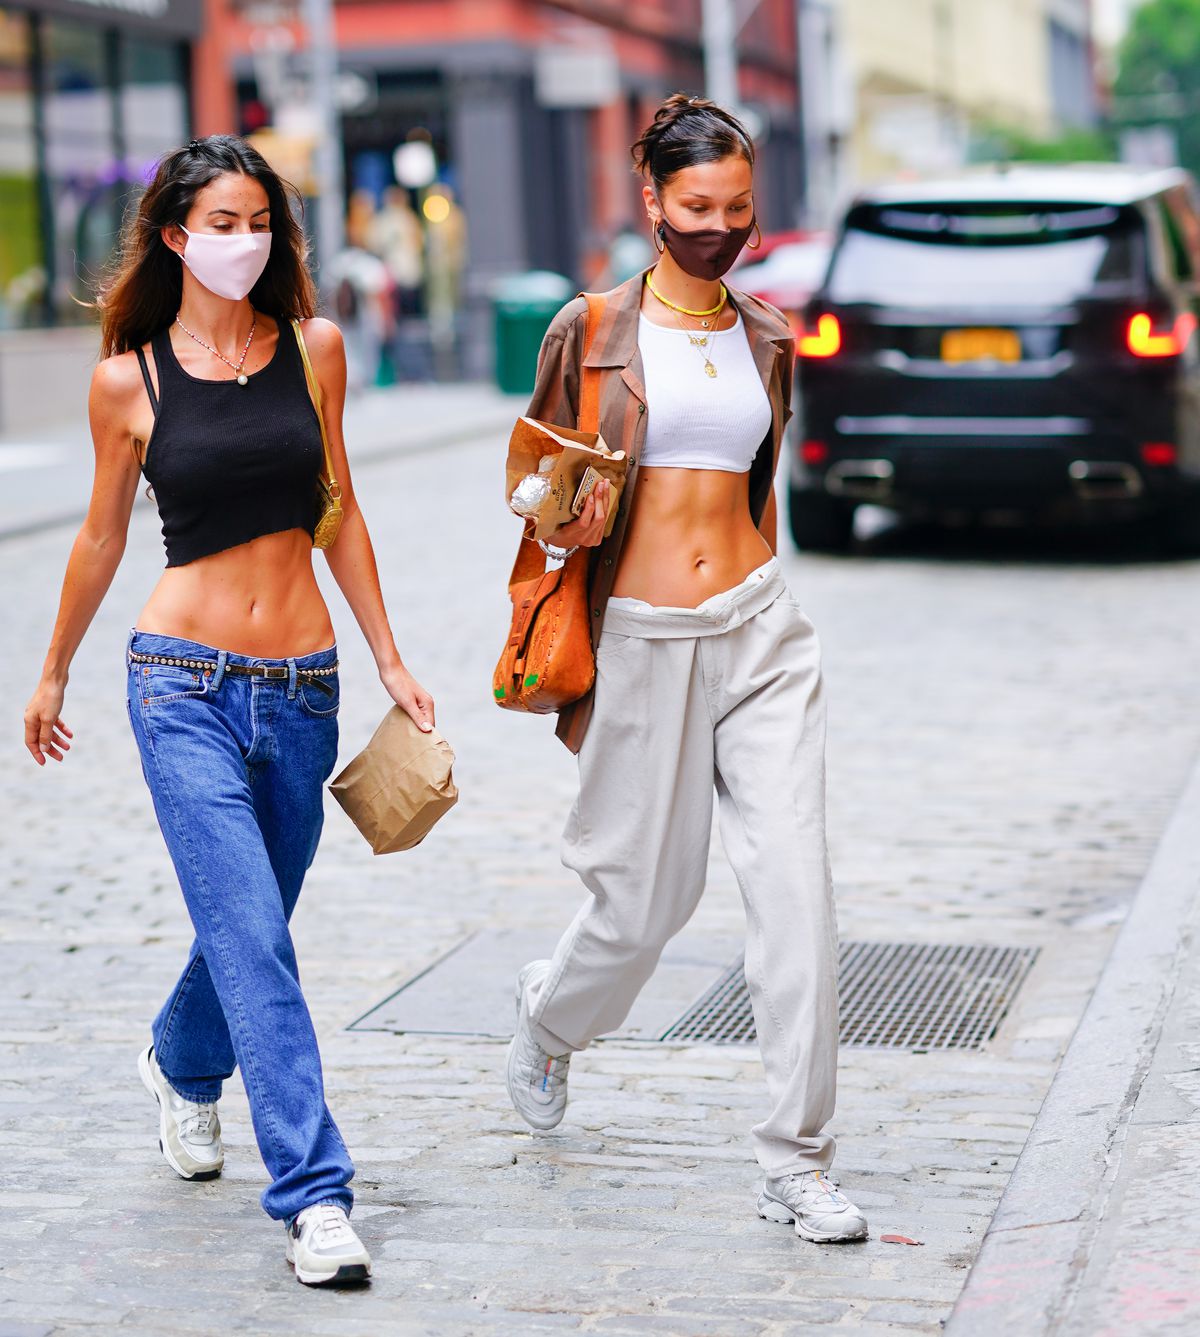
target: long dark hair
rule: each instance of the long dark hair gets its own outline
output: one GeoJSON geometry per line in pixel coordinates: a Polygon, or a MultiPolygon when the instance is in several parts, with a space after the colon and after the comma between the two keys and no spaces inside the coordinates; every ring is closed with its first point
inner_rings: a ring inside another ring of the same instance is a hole
{"type": "Polygon", "coordinates": [[[636,169],[651,179],[659,192],[683,169],[697,164],[718,161],[731,155],[740,155],[753,167],[756,158],[750,134],[738,119],[711,100],[678,92],[666,99],[657,109],[651,124],[630,149],[636,169]]]}
{"type": "Polygon", "coordinates": [[[163,227],[184,224],[198,192],[218,177],[233,171],[255,179],[264,189],[269,201],[272,244],[266,269],[248,296],[256,309],[280,320],[312,317],[317,307],[316,289],[307,267],[308,244],[302,225],[303,199],[296,187],[282,179],[253,147],[235,135],[211,135],[164,155],[157,165],[153,179],[125,219],[117,258],[96,299],[101,313],[102,358],[140,347],[174,319],[181,303],[182,261],[162,240],[163,227]]]}

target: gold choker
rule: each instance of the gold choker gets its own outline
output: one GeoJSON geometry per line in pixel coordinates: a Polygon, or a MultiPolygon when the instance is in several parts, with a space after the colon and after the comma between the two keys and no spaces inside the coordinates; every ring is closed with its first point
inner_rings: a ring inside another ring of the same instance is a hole
{"type": "Polygon", "coordinates": [[[719,302],[711,308],[706,310],[693,310],[674,303],[662,296],[655,287],[648,270],[645,277],[645,282],[651,293],[660,303],[676,312],[695,318],[711,317],[719,313],[723,308],[728,298],[728,293],[723,283],[720,286],[721,296],[719,302]]]}

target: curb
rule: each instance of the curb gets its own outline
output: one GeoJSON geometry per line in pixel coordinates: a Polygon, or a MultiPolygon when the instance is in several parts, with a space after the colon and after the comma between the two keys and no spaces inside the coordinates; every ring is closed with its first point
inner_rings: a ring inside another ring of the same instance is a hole
{"type": "Polygon", "coordinates": [[[1037,1337],[1058,1332],[1071,1317],[1084,1272],[1120,1174],[1127,1131],[1158,1046],[1165,1021],[1192,946],[1189,923],[1200,910],[1200,764],[1198,760],[1161,839],[1090,1002],[1069,1045],[945,1329],[946,1337],[1037,1337]]]}

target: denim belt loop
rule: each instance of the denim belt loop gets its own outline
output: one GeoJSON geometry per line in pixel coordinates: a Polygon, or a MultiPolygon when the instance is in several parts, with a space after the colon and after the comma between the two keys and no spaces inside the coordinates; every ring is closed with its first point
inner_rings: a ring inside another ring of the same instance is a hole
{"type": "Polygon", "coordinates": [[[210,690],[215,691],[219,689],[224,678],[228,657],[228,652],[222,649],[217,651],[217,666],[211,682],[210,690]]]}
{"type": "Polygon", "coordinates": [[[297,671],[295,659],[289,657],[286,662],[288,666],[287,693],[289,700],[295,699],[297,691],[297,671]]]}

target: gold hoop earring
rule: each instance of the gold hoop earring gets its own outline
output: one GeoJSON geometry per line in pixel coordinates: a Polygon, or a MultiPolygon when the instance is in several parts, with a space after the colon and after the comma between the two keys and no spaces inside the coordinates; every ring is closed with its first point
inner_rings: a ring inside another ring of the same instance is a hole
{"type": "Polygon", "coordinates": [[[763,237],[757,218],[754,219],[754,228],[758,233],[758,243],[752,244],[748,239],[746,244],[748,249],[755,250],[761,248],[763,237]]]}
{"type": "Polygon", "coordinates": [[[660,225],[652,219],[652,242],[656,251],[660,256],[665,252],[665,240],[661,237],[660,225]]]}

